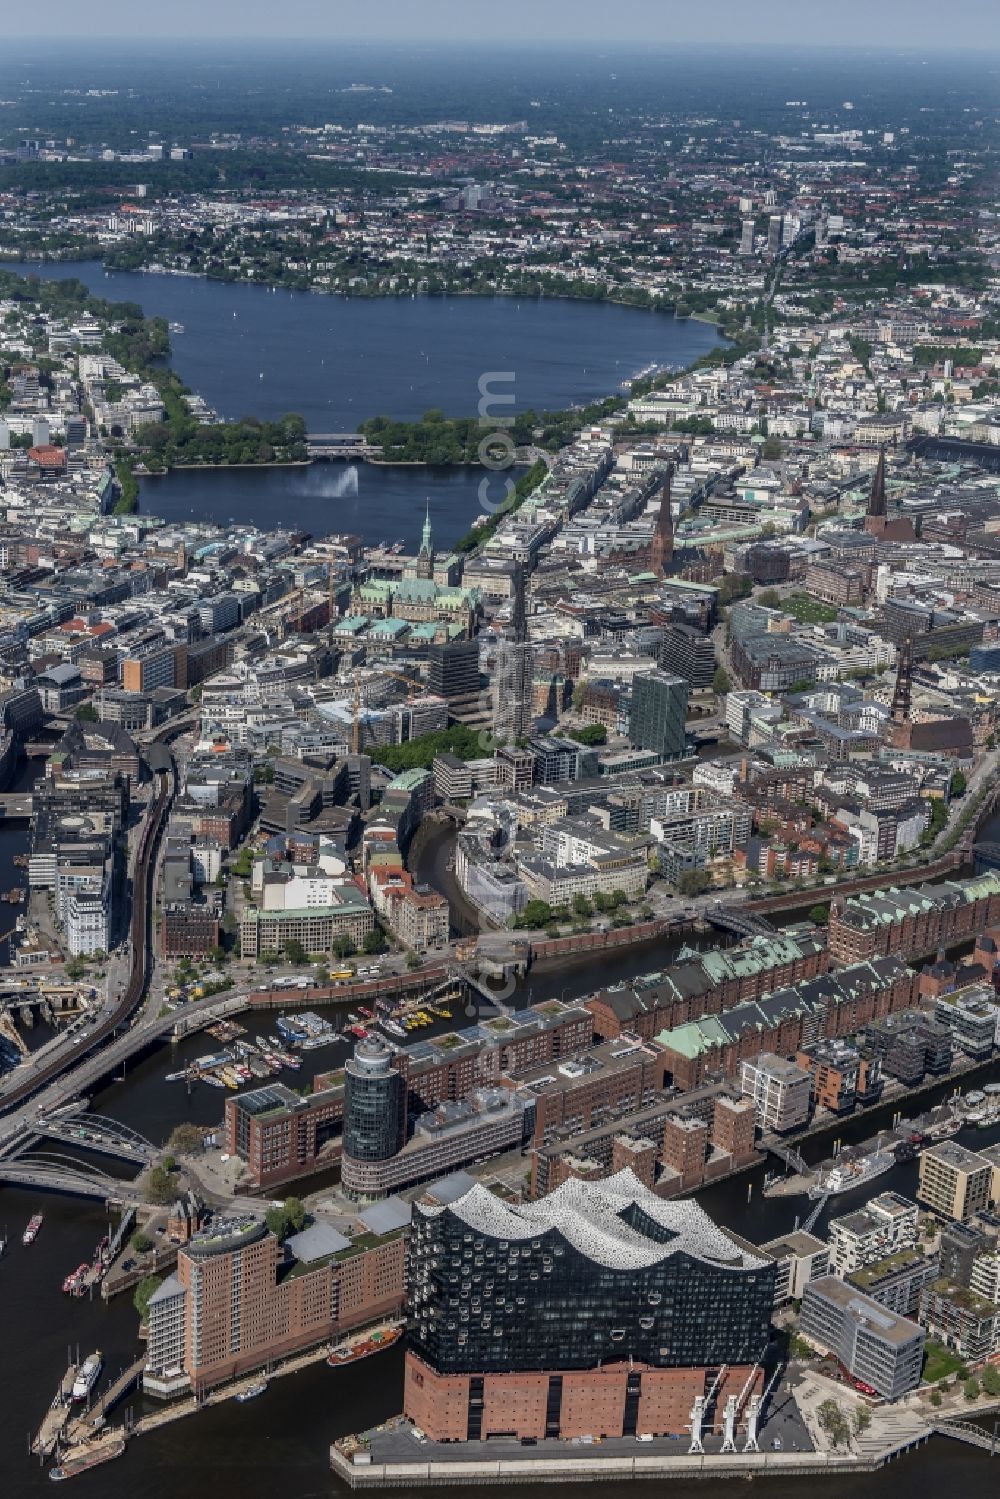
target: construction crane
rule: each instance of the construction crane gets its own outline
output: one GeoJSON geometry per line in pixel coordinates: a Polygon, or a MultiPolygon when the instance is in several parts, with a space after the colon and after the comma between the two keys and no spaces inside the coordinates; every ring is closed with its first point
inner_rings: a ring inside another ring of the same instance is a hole
{"type": "Polygon", "coordinates": [[[759,1452],[758,1437],[758,1427],[761,1415],[779,1377],[781,1366],[777,1365],[766,1387],[760,1396],[755,1395],[751,1397],[747,1409],[747,1425],[744,1452],[759,1452]]]}

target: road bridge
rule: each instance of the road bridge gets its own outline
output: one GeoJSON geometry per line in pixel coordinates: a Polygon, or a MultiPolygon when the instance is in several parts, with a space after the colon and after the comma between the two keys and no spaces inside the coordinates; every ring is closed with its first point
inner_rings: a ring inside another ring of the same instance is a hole
{"type": "Polygon", "coordinates": [[[31,794],[19,793],[0,793],[0,817],[8,820],[15,819],[29,819],[33,816],[34,804],[34,799],[31,794]]]}
{"type": "Polygon", "coordinates": [[[775,930],[771,923],[764,917],[747,910],[738,910],[730,906],[706,906],[702,913],[705,921],[711,925],[739,936],[772,935],[775,930]]]}
{"type": "Polygon", "coordinates": [[[311,458],[336,458],[355,457],[366,458],[380,456],[382,452],[382,447],[369,443],[360,433],[307,433],[306,438],[307,450],[311,458]]]}
{"type": "Polygon", "coordinates": [[[155,1147],[136,1131],[116,1120],[103,1116],[87,1113],[84,1101],[79,1106],[58,1117],[42,1117],[25,1127],[23,1137],[26,1142],[44,1138],[72,1144],[74,1148],[91,1151],[141,1166],[147,1165],[156,1153],[155,1147]]]}

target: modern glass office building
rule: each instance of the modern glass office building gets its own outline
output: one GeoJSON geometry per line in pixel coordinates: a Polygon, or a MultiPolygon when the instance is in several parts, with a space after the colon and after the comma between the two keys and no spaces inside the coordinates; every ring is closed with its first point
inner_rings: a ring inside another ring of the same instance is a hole
{"type": "Polygon", "coordinates": [[[685,725],[689,688],[688,681],[663,671],[651,671],[636,675],[633,682],[628,734],[630,743],[636,747],[654,751],[667,759],[681,758],[685,749],[685,725]]]}
{"type": "Polygon", "coordinates": [[[774,1293],[775,1263],[718,1228],[696,1203],[660,1200],[629,1171],[592,1183],[570,1180],[537,1202],[508,1204],[478,1185],[448,1207],[415,1206],[410,1247],[409,1345],[423,1362],[439,1374],[592,1370],[603,1364],[630,1359],[658,1370],[755,1364],[767,1347],[774,1293]]]}
{"type": "Polygon", "coordinates": [[[396,1154],[404,1143],[406,1114],[405,1085],[401,1073],[391,1066],[391,1053],[384,1044],[374,1039],[359,1042],[352,1057],[346,1062],[343,1154],[359,1161],[383,1161],[396,1154]]]}

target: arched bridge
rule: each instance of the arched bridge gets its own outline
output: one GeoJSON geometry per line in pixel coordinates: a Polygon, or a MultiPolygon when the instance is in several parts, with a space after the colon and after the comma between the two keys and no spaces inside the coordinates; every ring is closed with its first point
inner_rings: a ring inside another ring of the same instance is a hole
{"type": "Polygon", "coordinates": [[[155,1147],[136,1131],[116,1120],[85,1112],[85,1103],[78,1107],[56,1115],[40,1117],[25,1129],[23,1138],[27,1141],[41,1137],[72,1144],[74,1148],[91,1151],[142,1166],[148,1164],[155,1154],[155,1147]]]}
{"type": "Polygon", "coordinates": [[[711,925],[739,936],[767,935],[773,934],[775,929],[765,917],[748,911],[741,911],[736,908],[719,905],[706,907],[703,912],[704,919],[711,925]]]}
{"type": "Polygon", "coordinates": [[[141,1200],[141,1193],[134,1183],[109,1176],[91,1163],[70,1157],[54,1154],[41,1157],[24,1156],[0,1160],[0,1182],[92,1197],[104,1201],[128,1202],[141,1200]]]}

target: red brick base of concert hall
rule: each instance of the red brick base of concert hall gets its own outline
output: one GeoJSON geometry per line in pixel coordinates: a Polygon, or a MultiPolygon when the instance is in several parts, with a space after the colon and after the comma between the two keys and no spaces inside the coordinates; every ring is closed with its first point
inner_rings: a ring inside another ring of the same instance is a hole
{"type": "MultiPolygon", "coordinates": [[[[718,1370],[701,1367],[661,1369],[642,1364],[622,1362],[587,1370],[448,1375],[437,1373],[410,1350],[405,1359],[404,1414],[432,1440],[457,1442],[500,1435],[526,1438],[679,1434],[689,1428],[693,1400],[710,1391],[718,1370]]],[[[728,1396],[740,1396],[753,1372],[751,1366],[728,1367],[720,1380],[706,1429],[719,1429],[728,1396]]],[[[745,1397],[762,1392],[763,1374],[758,1368],[745,1397]]]]}

